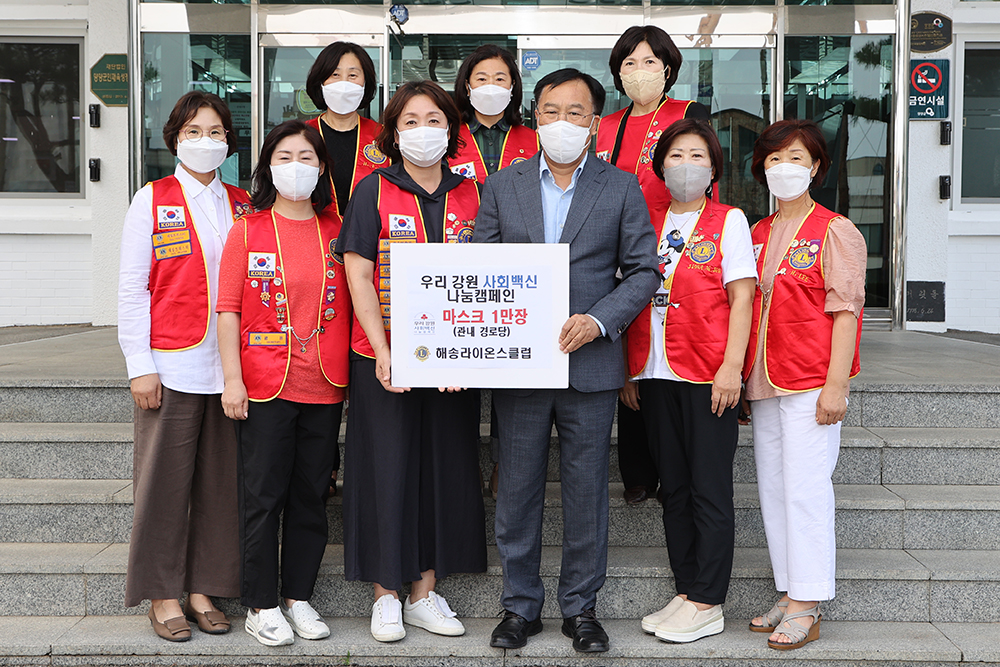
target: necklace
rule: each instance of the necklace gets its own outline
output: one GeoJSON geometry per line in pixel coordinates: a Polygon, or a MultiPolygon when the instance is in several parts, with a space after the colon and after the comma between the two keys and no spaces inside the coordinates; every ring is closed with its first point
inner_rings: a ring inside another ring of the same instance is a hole
{"type": "Polygon", "coordinates": [[[287,330],[300,344],[300,351],[305,354],[306,350],[306,346],[309,341],[319,332],[319,328],[314,328],[311,334],[307,337],[303,339],[296,334],[294,328],[290,325],[287,330]]]}
{"type": "MultiPolygon", "coordinates": [[[[771,286],[765,290],[762,279],[758,279],[757,286],[762,295],[762,308],[765,309],[769,306],[769,300],[772,294],[777,275],[782,272],[781,265],[785,257],[787,257],[791,249],[791,243],[795,241],[799,230],[807,217],[808,217],[812,210],[811,208],[799,223],[798,227],[790,240],[785,252],[785,256],[777,262],[777,265],[771,278],[771,286]]],[[[775,225],[780,218],[780,213],[776,213],[771,226],[772,233],[775,225]]],[[[765,255],[764,264],[766,264],[767,259],[765,250],[765,255]]]]}

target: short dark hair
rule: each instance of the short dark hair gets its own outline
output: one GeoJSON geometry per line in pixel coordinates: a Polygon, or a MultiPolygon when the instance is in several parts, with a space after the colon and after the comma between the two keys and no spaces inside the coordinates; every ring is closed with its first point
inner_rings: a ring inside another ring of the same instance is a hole
{"type": "Polygon", "coordinates": [[[170,113],[166,122],[163,127],[163,140],[171,154],[176,156],[176,148],[181,130],[197,113],[201,108],[206,107],[213,109],[219,116],[226,131],[226,141],[229,147],[227,157],[235,153],[237,149],[237,140],[232,121],[232,117],[227,105],[221,98],[212,93],[194,90],[187,93],[178,100],[170,113]]]}
{"type": "Polygon", "coordinates": [[[584,82],[589,89],[591,94],[594,114],[600,116],[604,107],[606,92],[600,83],[593,77],[574,68],[564,68],[546,75],[537,82],[534,89],[535,104],[540,104],[541,95],[548,88],[554,88],[565,83],[578,80],[584,82]]]}
{"type": "Polygon", "coordinates": [[[692,134],[700,137],[706,142],[713,172],[712,183],[719,181],[722,175],[724,156],[720,142],[714,130],[708,122],[698,119],[680,119],[671,124],[663,133],[657,142],[652,161],[652,166],[655,174],[660,180],[664,180],[663,169],[663,163],[675,140],[683,135],[692,134]]]}
{"type": "Polygon", "coordinates": [[[365,91],[360,106],[367,106],[375,96],[377,83],[375,67],[369,55],[360,45],[350,42],[338,41],[330,44],[323,49],[314,62],[306,78],[306,91],[316,108],[324,111],[327,107],[322,90],[324,83],[336,70],[343,56],[347,54],[354,54],[360,62],[365,81],[364,86],[365,91]]]}
{"type": "Polygon", "coordinates": [[[466,58],[458,71],[455,82],[454,93],[455,100],[465,122],[470,122],[475,116],[475,111],[470,101],[467,87],[470,81],[475,66],[484,61],[495,58],[501,59],[507,67],[511,80],[511,100],[504,112],[504,120],[511,126],[522,124],[523,120],[521,111],[522,101],[522,81],[517,62],[511,52],[494,44],[485,44],[478,48],[466,58]]]}
{"type": "Polygon", "coordinates": [[[814,163],[820,163],[812,183],[822,183],[831,165],[826,141],[819,126],[812,121],[788,119],[775,122],[764,130],[755,142],[751,166],[751,173],[758,182],[767,186],[764,162],[769,155],[787,147],[797,139],[801,141],[811,156],[814,163]]]}
{"type": "Polygon", "coordinates": [[[625,95],[620,73],[623,61],[643,42],[648,43],[655,56],[671,69],[666,77],[663,93],[669,91],[677,80],[683,60],[681,52],[666,32],[660,28],[652,25],[630,27],[620,37],[613,48],[609,60],[609,65],[613,78],[615,88],[625,95]]]}
{"type": "Polygon", "coordinates": [[[333,169],[333,165],[324,141],[318,130],[297,119],[292,119],[279,124],[268,134],[263,143],[259,159],[252,175],[253,191],[251,202],[255,210],[261,211],[270,207],[274,204],[277,194],[273,181],[270,166],[270,161],[279,142],[288,136],[301,135],[309,141],[324,169],[312,194],[311,200],[317,212],[325,210],[333,201],[329,179],[333,169]]]}
{"type": "Polygon", "coordinates": [[[455,156],[459,149],[459,134],[461,123],[460,113],[452,97],[435,82],[426,80],[408,82],[399,87],[387,105],[381,119],[382,126],[376,139],[378,148],[395,163],[402,159],[395,137],[397,122],[407,104],[412,98],[422,95],[429,97],[443,113],[448,121],[449,141],[446,156],[450,158],[455,156]]]}

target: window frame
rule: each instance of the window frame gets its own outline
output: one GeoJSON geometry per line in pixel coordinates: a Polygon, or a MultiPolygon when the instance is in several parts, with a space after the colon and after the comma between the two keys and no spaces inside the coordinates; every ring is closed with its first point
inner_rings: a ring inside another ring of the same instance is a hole
{"type": "Polygon", "coordinates": [[[85,40],[83,36],[49,34],[41,35],[24,35],[0,34],[0,43],[15,44],[73,44],[77,46],[79,69],[79,94],[78,99],[80,119],[78,158],[78,168],[80,176],[80,186],[78,192],[8,192],[0,191],[0,200],[26,202],[26,200],[44,201],[53,200],[84,200],[88,199],[89,177],[87,166],[87,129],[89,125],[85,124],[88,90],[86,85],[88,70],[86,63],[85,40]]]}
{"type": "Polygon", "coordinates": [[[953,103],[949,114],[955,129],[953,141],[954,146],[952,171],[953,177],[952,205],[951,210],[969,212],[995,212],[1000,209],[1000,198],[972,198],[967,199],[962,197],[963,155],[965,136],[964,111],[965,93],[965,75],[966,53],[970,50],[1000,50],[1000,32],[984,32],[958,36],[955,41],[954,70],[953,103]]]}

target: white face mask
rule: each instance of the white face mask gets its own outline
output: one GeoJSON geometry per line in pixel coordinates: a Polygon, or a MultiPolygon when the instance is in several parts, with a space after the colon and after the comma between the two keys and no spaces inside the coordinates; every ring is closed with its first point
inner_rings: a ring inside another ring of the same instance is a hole
{"type": "Polygon", "coordinates": [[[342,80],[322,86],[323,97],[328,109],[334,113],[344,115],[352,113],[358,109],[364,96],[364,87],[351,82],[342,80]]]}
{"type": "Polygon", "coordinates": [[[788,201],[796,199],[805,193],[809,188],[812,179],[811,168],[791,163],[780,163],[765,170],[765,175],[769,190],[778,199],[782,201],[788,201]]]}
{"type": "Polygon", "coordinates": [[[547,158],[557,164],[570,164],[580,157],[587,148],[590,141],[590,126],[579,126],[564,120],[559,120],[543,125],[539,125],[537,131],[540,143],[547,158]]]}
{"type": "Polygon", "coordinates": [[[180,141],[177,146],[177,156],[184,165],[193,172],[205,174],[215,171],[227,158],[229,147],[225,141],[217,141],[204,135],[198,139],[180,141]]]}
{"type": "Polygon", "coordinates": [[[320,174],[319,167],[296,161],[270,166],[272,181],[279,194],[286,199],[293,201],[299,201],[311,198],[317,185],[320,174]]]}
{"type": "Polygon", "coordinates": [[[508,106],[510,102],[512,94],[511,90],[503,87],[491,84],[487,84],[474,88],[470,88],[469,95],[470,101],[474,109],[485,116],[491,116],[498,115],[504,112],[508,106]]]}
{"type": "Polygon", "coordinates": [[[636,104],[645,105],[659,99],[664,94],[666,68],[658,72],[652,72],[645,70],[637,70],[621,76],[622,85],[627,96],[636,104]]]}
{"type": "Polygon", "coordinates": [[[447,152],[449,138],[447,129],[442,127],[421,126],[398,132],[398,144],[401,154],[409,161],[419,167],[429,167],[439,163],[447,152]]]}
{"type": "Polygon", "coordinates": [[[664,180],[672,198],[685,203],[693,201],[706,195],[706,191],[712,180],[712,169],[706,166],[689,163],[682,163],[663,170],[664,180]]]}

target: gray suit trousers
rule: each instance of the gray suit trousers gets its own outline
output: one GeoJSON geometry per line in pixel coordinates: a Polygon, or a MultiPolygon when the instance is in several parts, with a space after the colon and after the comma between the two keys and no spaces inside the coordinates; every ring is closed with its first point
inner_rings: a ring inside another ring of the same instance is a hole
{"type": "Polygon", "coordinates": [[[559,434],[563,515],[562,565],[558,588],[558,604],[565,619],[595,606],[597,593],[606,579],[608,530],[608,481],[609,447],[617,390],[583,393],[570,388],[558,390],[495,390],[493,395],[498,419],[499,443],[499,485],[495,521],[496,539],[502,562],[504,586],[501,602],[504,608],[530,620],[540,617],[544,599],[544,590],[539,573],[542,537],[542,521],[549,446],[553,421],[559,434]]]}

